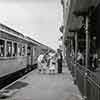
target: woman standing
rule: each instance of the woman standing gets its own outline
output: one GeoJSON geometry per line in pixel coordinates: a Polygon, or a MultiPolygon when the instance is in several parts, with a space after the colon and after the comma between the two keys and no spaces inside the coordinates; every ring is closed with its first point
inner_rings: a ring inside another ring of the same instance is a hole
{"type": "Polygon", "coordinates": [[[50,59],[50,65],[49,72],[53,74],[56,73],[56,56],[55,55],[51,57],[53,58],[50,59]]]}

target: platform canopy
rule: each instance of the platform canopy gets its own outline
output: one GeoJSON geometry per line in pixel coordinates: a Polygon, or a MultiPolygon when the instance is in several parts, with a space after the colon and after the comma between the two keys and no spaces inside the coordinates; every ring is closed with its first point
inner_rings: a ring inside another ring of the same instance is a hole
{"type": "Polygon", "coordinates": [[[100,3],[100,0],[72,0],[74,1],[73,5],[72,5],[74,10],[77,11],[85,9],[83,10],[85,10],[92,6],[96,6],[95,7],[100,3]]]}
{"type": "Polygon", "coordinates": [[[83,15],[81,14],[86,15],[90,7],[92,6],[96,7],[100,2],[100,0],[71,0],[71,2],[69,14],[67,25],[67,29],[66,27],[67,30],[66,35],[72,34],[68,31],[69,28],[74,29],[76,29],[81,28],[83,23],[82,23],[84,19],[82,18],[84,17],[78,16],[80,17],[76,17],[74,13],[76,13],[80,15],[83,15]]]}

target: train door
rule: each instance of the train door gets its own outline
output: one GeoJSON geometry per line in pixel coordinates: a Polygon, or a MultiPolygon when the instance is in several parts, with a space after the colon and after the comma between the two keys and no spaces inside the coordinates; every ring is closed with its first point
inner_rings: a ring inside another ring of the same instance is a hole
{"type": "Polygon", "coordinates": [[[32,52],[32,45],[28,45],[27,50],[27,65],[28,67],[32,66],[32,59],[33,61],[32,55],[33,57],[32,52]]]}

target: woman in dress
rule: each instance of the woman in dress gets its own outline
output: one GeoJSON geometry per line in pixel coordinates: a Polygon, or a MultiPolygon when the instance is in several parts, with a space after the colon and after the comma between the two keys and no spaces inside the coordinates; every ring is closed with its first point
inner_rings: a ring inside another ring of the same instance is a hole
{"type": "Polygon", "coordinates": [[[55,55],[53,56],[52,56],[50,60],[50,64],[49,73],[53,73],[51,74],[56,73],[56,59],[55,55]]]}

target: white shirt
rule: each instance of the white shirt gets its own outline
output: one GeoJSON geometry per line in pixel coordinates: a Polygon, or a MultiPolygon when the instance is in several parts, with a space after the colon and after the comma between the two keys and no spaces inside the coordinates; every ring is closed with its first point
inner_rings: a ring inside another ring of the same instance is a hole
{"type": "Polygon", "coordinates": [[[37,58],[38,62],[41,62],[44,56],[42,53],[38,58],[38,60],[37,58]]]}

